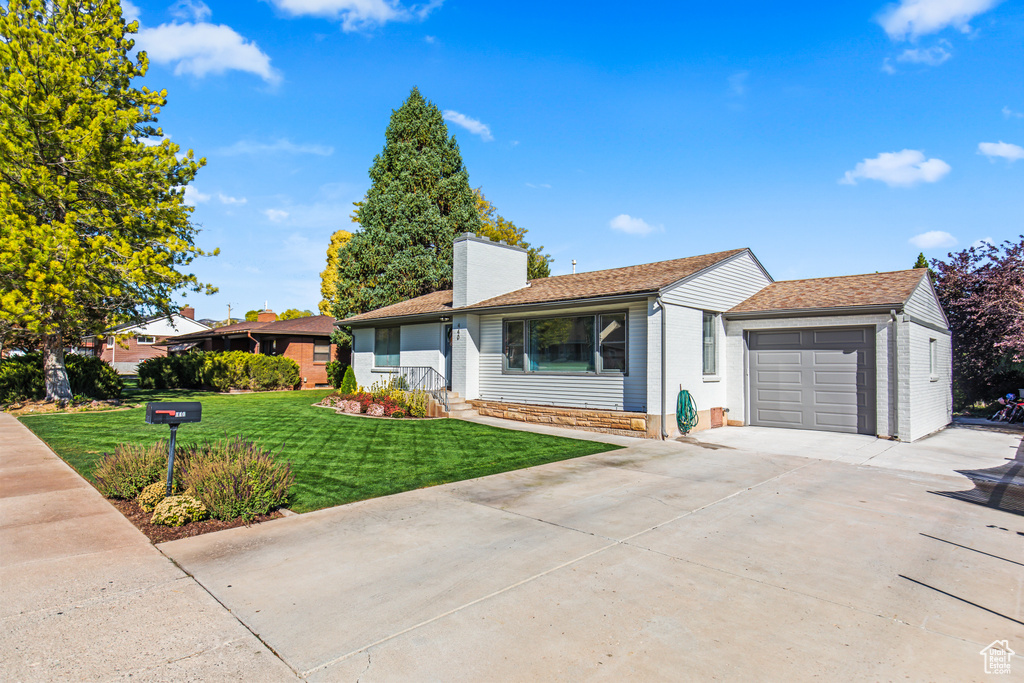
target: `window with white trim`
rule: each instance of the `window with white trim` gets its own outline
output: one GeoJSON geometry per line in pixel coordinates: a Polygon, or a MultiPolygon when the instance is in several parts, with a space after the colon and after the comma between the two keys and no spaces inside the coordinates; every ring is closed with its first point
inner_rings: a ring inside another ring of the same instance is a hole
{"type": "Polygon", "coordinates": [[[929,374],[931,379],[937,379],[937,340],[933,338],[929,338],[929,374]]]}
{"type": "Polygon", "coordinates": [[[588,315],[558,316],[503,321],[503,372],[510,373],[627,374],[627,316],[626,311],[588,315]]]}
{"type": "Polygon", "coordinates": [[[400,327],[395,327],[391,328],[375,328],[375,334],[374,363],[376,367],[398,367],[400,363],[400,327]]]}
{"type": "Polygon", "coordinates": [[[717,375],[717,340],[718,314],[705,311],[702,316],[702,370],[704,375],[717,375]]]}
{"type": "Polygon", "coordinates": [[[155,337],[150,335],[138,335],[136,339],[138,344],[143,345],[151,345],[155,343],[155,337]]]}

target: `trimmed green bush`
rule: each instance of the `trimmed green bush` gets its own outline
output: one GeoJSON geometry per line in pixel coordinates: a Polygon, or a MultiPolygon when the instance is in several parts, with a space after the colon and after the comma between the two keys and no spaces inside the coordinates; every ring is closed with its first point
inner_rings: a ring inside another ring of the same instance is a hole
{"type": "MultiPolygon", "coordinates": [[[[76,396],[83,396],[94,399],[106,399],[119,398],[123,390],[123,380],[110,365],[100,358],[75,354],[66,354],[65,362],[72,394],[76,396]]],[[[42,399],[45,395],[45,380],[43,372],[43,358],[41,353],[34,352],[18,356],[0,359],[0,403],[42,399]]]]}
{"type": "Polygon", "coordinates": [[[158,481],[143,488],[136,499],[143,511],[148,512],[152,512],[157,505],[166,497],[166,481],[158,481]]]}
{"type": "Polygon", "coordinates": [[[355,394],[359,389],[352,366],[348,366],[345,371],[341,385],[338,389],[340,394],[355,394]]]}
{"type": "Polygon", "coordinates": [[[195,494],[214,518],[228,520],[240,517],[248,520],[258,515],[265,514],[287,502],[289,490],[295,481],[289,463],[277,463],[272,454],[257,443],[238,437],[190,447],[184,454],[183,484],[195,494]]]}
{"type": "Polygon", "coordinates": [[[329,382],[332,387],[336,389],[340,388],[343,382],[345,376],[347,376],[350,366],[344,364],[340,361],[329,361],[326,365],[326,370],[329,382]]]}
{"type": "Polygon", "coordinates": [[[294,360],[281,356],[269,356],[238,351],[229,352],[205,355],[203,374],[205,384],[219,391],[227,391],[233,389],[264,391],[295,388],[298,384],[300,377],[300,368],[294,360]]]}
{"type": "Polygon", "coordinates": [[[204,365],[207,353],[200,351],[194,351],[181,355],[156,357],[145,360],[138,364],[139,387],[145,389],[155,389],[159,390],[174,389],[201,389],[204,381],[203,376],[204,365]]]}
{"type": "Polygon", "coordinates": [[[166,497],[154,507],[151,523],[168,526],[181,526],[190,522],[205,519],[208,515],[208,511],[200,500],[186,495],[166,497]]]}
{"type": "Polygon", "coordinates": [[[93,476],[97,489],[107,498],[135,499],[146,487],[160,480],[165,474],[167,465],[168,441],[159,441],[152,445],[119,444],[113,454],[105,453],[94,469],[93,476]]]}

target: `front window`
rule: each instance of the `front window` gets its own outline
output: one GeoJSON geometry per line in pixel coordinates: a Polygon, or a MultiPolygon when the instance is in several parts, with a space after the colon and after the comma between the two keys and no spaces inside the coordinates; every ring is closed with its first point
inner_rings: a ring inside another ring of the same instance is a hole
{"type": "Polygon", "coordinates": [[[591,374],[601,372],[625,374],[627,370],[627,316],[625,312],[592,315],[556,317],[522,320],[505,320],[503,327],[503,371],[508,372],[567,373],[591,374]]]}
{"type": "Polygon", "coordinates": [[[703,353],[703,374],[708,375],[717,375],[717,314],[710,312],[703,312],[702,329],[703,353]]]}
{"type": "Polygon", "coordinates": [[[137,338],[137,343],[142,344],[151,345],[155,343],[155,339],[153,336],[145,335],[138,335],[137,338]]]}
{"type": "Polygon", "coordinates": [[[328,362],[330,359],[330,342],[315,342],[313,352],[313,362],[328,362]]]}
{"type": "Polygon", "coordinates": [[[379,328],[375,329],[375,365],[378,367],[398,367],[400,364],[400,328],[397,327],[393,328],[379,328]]]}

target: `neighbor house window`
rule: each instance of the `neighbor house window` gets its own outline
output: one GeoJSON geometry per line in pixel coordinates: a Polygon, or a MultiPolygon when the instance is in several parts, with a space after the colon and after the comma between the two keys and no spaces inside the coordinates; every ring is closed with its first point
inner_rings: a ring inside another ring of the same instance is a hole
{"type": "Polygon", "coordinates": [[[503,365],[504,371],[525,371],[525,321],[507,321],[504,325],[503,365]]]}
{"type": "MultiPolygon", "coordinates": [[[[313,362],[328,362],[330,359],[330,342],[315,342],[313,350],[313,362]]],[[[397,365],[397,356],[394,364],[397,365]]]]}
{"type": "Polygon", "coordinates": [[[150,345],[155,343],[155,340],[154,336],[144,335],[138,335],[137,338],[137,344],[145,344],[150,345]]]}
{"type": "Polygon", "coordinates": [[[717,375],[717,314],[710,312],[703,312],[702,325],[702,364],[703,374],[708,375],[717,375]]]}
{"type": "Polygon", "coordinates": [[[396,367],[400,365],[400,327],[393,328],[375,328],[375,365],[378,367],[396,367]]]}
{"type": "Polygon", "coordinates": [[[627,316],[625,312],[592,315],[556,317],[522,320],[505,320],[503,327],[503,371],[508,372],[571,373],[591,374],[601,372],[625,374],[627,367],[627,337],[626,332],[627,316]]]}

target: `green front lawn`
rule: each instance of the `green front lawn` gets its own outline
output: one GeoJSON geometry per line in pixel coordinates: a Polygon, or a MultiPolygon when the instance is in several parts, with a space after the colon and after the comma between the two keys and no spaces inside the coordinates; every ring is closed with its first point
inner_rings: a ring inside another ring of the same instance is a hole
{"type": "MultiPolygon", "coordinates": [[[[296,479],[290,507],[299,513],[364,499],[618,449],[608,444],[501,429],[452,419],[440,420],[371,419],[336,414],[331,410],[310,406],[327,394],[328,390],[227,395],[198,392],[137,392],[129,398],[133,401],[167,400],[178,401],[198,400],[203,403],[202,423],[181,425],[177,436],[180,444],[239,435],[261,441],[291,463],[296,479]]],[[[144,407],[125,411],[25,416],[20,420],[88,480],[100,456],[122,442],[152,442],[169,437],[167,426],[146,425],[144,407]]]]}

